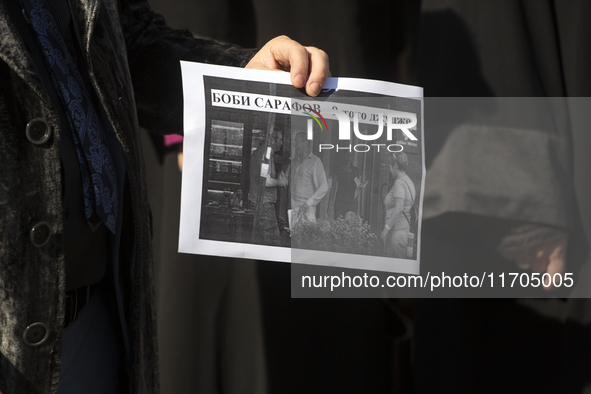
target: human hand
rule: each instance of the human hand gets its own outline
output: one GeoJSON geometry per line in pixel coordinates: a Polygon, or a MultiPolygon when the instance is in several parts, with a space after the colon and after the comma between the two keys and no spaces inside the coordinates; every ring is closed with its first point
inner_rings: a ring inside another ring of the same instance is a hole
{"type": "Polygon", "coordinates": [[[177,161],[179,169],[182,173],[183,163],[183,145],[181,144],[179,144],[178,152],[177,157],[177,161]]]}
{"type": "Polygon", "coordinates": [[[380,236],[380,237],[384,243],[385,242],[386,242],[389,231],[387,228],[384,228],[380,236]]]}
{"type": "Polygon", "coordinates": [[[328,57],[324,51],[314,47],[305,47],[286,36],[279,36],[266,43],[255,55],[246,66],[245,68],[267,70],[278,70],[289,71],[291,76],[291,81],[294,87],[299,88],[305,87],[306,93],[312,96],[317,96],[327,78],[331,76],[329,69],[329,62],[328,57]]]}
{"type": "Polygon", "coordinates": [[[305,217],[308,211],[309,205],[305,203],[299,208],[298,213],[298,215],[305,217]]]}
{"type": "Polygon", "coordinates": [[[539,245],[535,245],[527,248],[511,251],[500,251],[501,256],[510,261],[514,261],[520,268],[529,269],[533,272],[542,274],[547,273],[550,275],[550,279],[546,281],[542,281],[543,289],[548,290],[553,289],[553,283],[552,279],[555,274],[564,274],[566,266],[566,258],[568,239],[568,233],[558,238],[539,245]]]}
{"type": "Polygon", "coordinates": [[[286,176],[283,172],[281,172],[278,179],[279,183],[280,186],[284,186],[284,187],[288,185],[288,180],[286,176]]]}

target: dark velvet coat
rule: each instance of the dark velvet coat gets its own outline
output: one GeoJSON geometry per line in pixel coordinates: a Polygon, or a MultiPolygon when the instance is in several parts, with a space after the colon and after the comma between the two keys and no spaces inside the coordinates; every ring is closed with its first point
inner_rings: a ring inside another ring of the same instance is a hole
{"type": "MultiPolygon", "coordinates": [[[[0,0],[0,393],[53,393],[57,391],[60,362],[60,350],[63,328],[65,287],[62,174],[60,155],[60,134],[70,130],[61,130],[55,103],[44,89],[25,45],[7,11],[6,2],[16,0],[0,0]],[[53,130],[49,140],[39,145],[31,143],[25,135],[26,124],[33,118],[44,118],[53,130]],[[37,346],[28,345],[24,339],[27,328],[35,323],[43,323],[47,329],[48,338],[37,346]],[[49,224],[51,234],[45,246],[37,247],[32,243],[30,233],[34,225],[43,221],[49,224]]],[[[166,27],[161,17],[153,12],[145,1],[133,0],[70,0],[91,82],[115,132],[125,161],[131,207],[132,234],[125,235],[122,244],[131,246],[131,259],[121,262],[124,281],[129,287],[131,302],[129,322],[131,335],[132,388],[134,393],[158,393],[157,355],[149,213],[144,178],[144,167],[138,131],[139,123],[162,132],[182,132],[182,97],[179,58],[241,67],[253,56],[253,51],[218,44],[211,41],[194,39],[188,32],[174,31],[166,27]]]]}

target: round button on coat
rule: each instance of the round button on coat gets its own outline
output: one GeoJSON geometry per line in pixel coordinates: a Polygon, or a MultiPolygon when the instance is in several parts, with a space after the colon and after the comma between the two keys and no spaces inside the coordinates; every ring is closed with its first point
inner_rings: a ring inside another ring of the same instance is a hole
{"type": "Polygon", "coordinates": [[[29,141],[34,144],[39,145],[43,144],[48,141],[51,136],[52,132],[51,126],[42,118],[35,118],[28,123],[26,127],[26,136],[29,141]]]}
{"type": "Polygon", "coordinates": [[[30,232],[30,238],[33,245],[37,247],[41,247],[45,245],[49,241],[51,234],[51,229],[48,222],[43,221],[34,225],[30,232]]]}
{"type": "Polygon", "coordinates": [[[49,337],[49,331],[47,327],[44,323],[37,322],[30,325],[26,328],[23,335],[23,339],[25,343],[29,346],[33,347],[42,345],[49,337]]]}

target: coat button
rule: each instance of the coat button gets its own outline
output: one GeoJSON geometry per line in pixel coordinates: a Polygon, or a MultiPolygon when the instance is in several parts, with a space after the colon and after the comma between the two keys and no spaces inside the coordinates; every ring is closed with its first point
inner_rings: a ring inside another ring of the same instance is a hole
{"type": "Polygon", "coordinates": [[[29,346],[34,347],[39,346],[47,340],[49,336],[49,331],[44,323],[37,322],[30,325],[26,328],[23,337],[24,342],[29,346]]]}
{"type": "Polygon", "coordinates": [[[50,126],[44,119],[40,118],[35,118],[28,123],[26,127],[26,136],[29,141],[34,144],[39,145],[43,144],[48,141],[52,134],[52,130],[50,126]]]}
{"type": "Polygon", "coordinates": [[[38,247],[42,247],[48,242],[51,235],[51,229],[48,222],[43,221],[34,225],[30,233],[30,239],[34,246],[38,247]]]}

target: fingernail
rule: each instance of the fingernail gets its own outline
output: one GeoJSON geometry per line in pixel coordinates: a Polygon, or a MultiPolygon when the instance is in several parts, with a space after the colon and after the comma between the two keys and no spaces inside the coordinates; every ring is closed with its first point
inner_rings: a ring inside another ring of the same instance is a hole
{"type": "Polygon", "coordinates": [[[309,87],[314,96],[318,94],[320,90],[320,86],[319,83],[315,82],[316,83],[312,83],[309,87]]]}
{"type": "Polygon", "coordinates": [[[295,81],[298,86],[303,86],[305,83],[305,78],[302,74],[298,74],[295,78],[295,81]]]}

